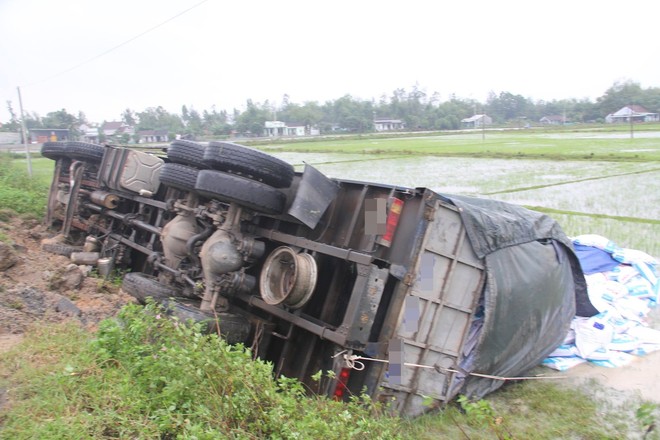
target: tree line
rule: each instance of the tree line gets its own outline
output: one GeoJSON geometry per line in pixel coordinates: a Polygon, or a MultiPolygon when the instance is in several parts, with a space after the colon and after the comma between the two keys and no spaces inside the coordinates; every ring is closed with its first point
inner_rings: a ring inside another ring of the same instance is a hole
{"type": "MultiPolygon", "coordinates": [[[[627,105],[633,104],[640,105],[652,112],[660,112],[660,87],[642,88],[640,84],[632,81],[616,82],[594,101],[587,99],[567,99],[547,101],[535,101],[510,92],[491,93],[485,103],[453,96],[443,102],[437,92],[429,94],[417,85],[408,90],[401,88],[394,90],[390,96],[384,95],[378,100],[361,100],[348,95],[323,103],[311,101],[300,104],[292,102],[286,94],[279,105],[267,101],[260,103],[248,99],[244,110],[233,109],[231,113],[215,108],[199,111],[183,104],[180,114],[169,112],[162,107],[150,107],[142,111],[135,111],[128,108],[119,116],[122,121],[136,130],[166,130],[172,136],[177,134],[193,138],[208,136],[228,136],[234,134],[245,136],[259,136],[263,133],[265,121],[276,120],[318,128],[323,133],[338,131],[361,133],[373,131],[375,118],[401,119],[407,130],[448,130],[461,128],[461,120],[476,114],[488,114],[497,125],[518,125],[536,122],[544,116],[559,115],[566,121],[574,123],[602,122],[607,114],[612,113],[627,105]]],[[[63,109],[47,113],[42,117],[31,111],[25,115],[26,128],[67,128],[75,137],[81,124],[90,124],[83,112],[73,115],[63,109]]],[[[6,101],[11,120],[0,127],[2,131],[19,131],[20,121],[13,108],[11,101],[6,101]]]]}

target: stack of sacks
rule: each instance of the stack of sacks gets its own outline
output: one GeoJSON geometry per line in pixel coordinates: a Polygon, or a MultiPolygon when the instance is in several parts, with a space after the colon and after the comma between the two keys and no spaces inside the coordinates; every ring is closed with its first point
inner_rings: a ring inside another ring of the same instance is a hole
{"type": "Polygon", "coordinates": [[[572,240],[587,282],[588,294],[593,305],[600,313],[589,318],[575,317],[568,334],[563,343],[543,361],[543,365],[562,371],[587,361],[606,367],[616,367],[628,364],[636,356],[641,356],[653,351],[660,350],[660,331],[650,328],[647,321],[648,313],[660,302],[660,264],[656,259],[641,251],[620,248],[606,238],[598,235],[581,235],[572,240]]]}

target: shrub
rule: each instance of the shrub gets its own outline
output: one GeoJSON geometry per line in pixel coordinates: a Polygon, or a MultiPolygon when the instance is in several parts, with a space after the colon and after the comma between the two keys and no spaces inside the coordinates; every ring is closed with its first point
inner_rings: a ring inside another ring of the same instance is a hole
{"type": "MultiPolygon", "coordinates": [[[[343,403],[316,396],[307,396],[302,384],[296,380],[282,377],[275,381],[271,364],[253,360],[250,351],[241,345],[231,346],[217,336],[200,334],[198,326],[190,326],[167,318],[157,306],[151,304],[145,307],[130,305],[122,309],[117,318],[102,322],[94,340],[89,341],[78,335],[75,343],[66,342],[67,350],[54,346],[47,352],[54,358],[31,369],[24,368],[12,375],[12,381],[21,381],[19,377],[30,377],[30,381],[20,383],[17,389],[18,400],[5,417],[0,437],[7,438],[236,438],[315,438],[334,439],[357,438],[398,438],[402,421],[374,412],[380,408],[365,397],[343,403]]],[[[38,335],[43,344],[53,337],[50,343],[59,344],[56,331],[38,335]]],[[[29,351],[20,355],[21,359],[35,359],[29,339],[23,348],[29,351]]],[[[14,358],[7,365],[17,364],[14,358]]]]}

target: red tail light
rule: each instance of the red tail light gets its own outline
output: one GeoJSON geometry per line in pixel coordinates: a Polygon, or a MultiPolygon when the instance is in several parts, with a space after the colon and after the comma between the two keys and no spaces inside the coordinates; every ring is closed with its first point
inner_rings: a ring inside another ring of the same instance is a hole
{"type": "Polygon", "coordinates": [[[384,246],[389,247],[391,243],[395,230],[398,224],[403,207],[404,203],[403,200],[393,197],[389,199],[390,204],[390,208],[387,216],[386,223],[386,230],[385,234],[380,237],[377,241],[380,244],[384,246]]]}
{"type": "Polygon", "coordinates": [[[350,376],[351,368],[342,368],[337,379],[337,384],[334,393],[334,400],[342,400],[346,390],[348,389],[347,384],[350,376]]]}

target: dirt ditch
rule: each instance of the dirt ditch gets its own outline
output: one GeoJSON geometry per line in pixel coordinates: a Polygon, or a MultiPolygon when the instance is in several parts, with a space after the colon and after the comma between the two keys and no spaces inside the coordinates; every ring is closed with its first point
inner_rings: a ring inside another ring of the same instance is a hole
{"type": "Polygon", "coordinates": [[[15,219],[8,222],[0,223],[0,233],[9,238],[10,245],[0,246],[0,351],[6,350],[21,340],[21,335],[32,325],[38,322],[53,323],[69,320],[76,320],[92,330],[102,320],[113,315],[124,305],[134,300],[116,285],[93,276],[91,267],[73,265],[67,257],[52,254],[41,250],[41,240],[50,236],[46,228],[38,223],[15,219]]]}

